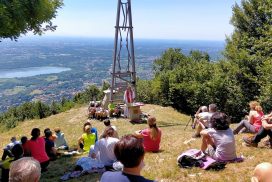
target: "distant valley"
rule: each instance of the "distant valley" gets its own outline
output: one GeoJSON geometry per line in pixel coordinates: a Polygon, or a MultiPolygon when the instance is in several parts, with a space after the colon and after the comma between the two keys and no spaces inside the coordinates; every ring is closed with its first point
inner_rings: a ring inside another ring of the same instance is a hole
{"type": "MultiPolygon", "coordinates": [[[[59,100],[63,97],[70,98],[76,93],[82,91],[87,85],[94,84],[101,85],[104,80],[110,81],[110,76],[113,51],[113,40],[109,39],[59,38],[51,38],[19,39],[18,42],[4,41],[0,43],[0,112],[6,111],[9,107],[20,105],[22,102],[40,100],[49,103],[55,100],[59,100]]],[[[153,77],[152,68],[153,61],[157,58],[168,48],[181,48],[186,55],[192,50],[198,50],[208,52],[213,61],[221,58],[221,52],[224,48],[224,41],[186,41],[164,40],[135,40],[135,49],[137,76],[141,79],[149,79],[153,77]]]]}

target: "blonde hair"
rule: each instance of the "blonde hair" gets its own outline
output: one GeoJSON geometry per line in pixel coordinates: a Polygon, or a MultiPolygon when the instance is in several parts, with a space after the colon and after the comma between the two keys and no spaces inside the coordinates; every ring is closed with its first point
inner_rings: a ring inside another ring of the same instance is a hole
{"type": "Polygon", "coordinates": [[[147,122],[148,122],[149,127],[151,131],[151,132],[150,136],[152,140],[156,140],[158,136],[159,131],[156,125],[156,118],[154,117],[149,117],[147,122]]]}
{"type": "Polygon", "coordinates": [[[253,101],[249,102],[250,109],[257,110],[255,108],[257,107],[255,106],[260,106],[260,103],[256,101],[253,101]]]}
{"type": "Polygon", "coordinates": [[[258,112],[261,112],[263,110],[261,106],[260,105],[256,105],[258,106],[255,106],[255,110],[258,112]]]}

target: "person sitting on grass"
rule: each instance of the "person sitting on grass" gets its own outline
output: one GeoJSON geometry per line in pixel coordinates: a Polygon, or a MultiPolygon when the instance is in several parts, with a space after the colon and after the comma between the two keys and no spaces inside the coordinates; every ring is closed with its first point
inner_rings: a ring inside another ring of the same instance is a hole
{"type": "Polygon", "coordinates": [[[272,164],[267,162],[264,162],[259,164],[255,167],[254,172],[254,174],[252,178],[251,177],[251,182],[271,182],[272,178],[272,164]]]}
{"type": "Polygon", "coordinates": [[[21,158],[22,156],[23,158],[23,149],[21,145],[22,144],[16,144],[16,146],[15,144],[11,150],[11,154],[12,152],[13,157],[9,158],[4,161],[3,162],[1,165],[2,171],[2,175],[1,175],[2,177],[1,182],[8,182],[9,180],[9,175],[10,165],[15,161],[21,158]]]}
{"type": "Polygon", "coordinates": [[[9,157],[13,157],[11,150],[16,144],[20,144],[20,142],[16,140],[16,137],[12,136],[14,137],[11,137],[10,141],[12,142],[10,143],[4,147],[2,156],[2,160],[5,160],[7,156],[9,157]]]}
{"type": "Polygon", "coordinates": [[[271,146],[272,148],[272,130],[271,132],[272,126],[272,112],[268,115],[264,116],[264,118],[262,120],[262,126],[258,132],[258,133],[253,136],[255,137],[244,137],[243,140],[246,144],[246,146],[248,146],[257,147],[259,142],[268,135],[269,137],[270,148],[271,146]]]}
{"type": "Polygon", "coordinates": [[[227,115],[223,113],[219,112],[215,112],[217,113],[214,113],[210,120],[211,124],[211,128],[207,129],[201,131],[202,141],[201,150],[205,153],[213,158],[213,159],[221,161],[230,161],[236,159],[236,154],[235,141],[234,136],[232,131],[229,127],[229,119],[227,115]]]}
{"type": "Polygon", "coordinates": [[[257,133],[260,129],[262,125],[262,124],[261,120],[264,115],[263,110],[262,112],[262,108],[260,105],[257,101],[252,101],[249,103],[250,109],[249,116],[245,119],[241,121],[238,125],[233,131],[234,134],[236,135],[236,134],[245,132],[252,133],[257,133]]]}
{"type": "MultiPolygon", "coordinates": [[[[106,128],[105,129],[104,131],[106,131],[106,129],[110,127],[114,129],[114,133],[113,137],[115,138],[119,138],[117,131],[117,130],[116,126],[111,125],[111,121],[109,119],[105,119],[107,120],[104,120],[104,124],[106,128]]],[[[100,139],[103,137],[104,133],[100,136],[100,139]]]]}
{"type": "Polygon", "coordinates": [[[161,129],[158,128],[156,124],[156,118],[154,117],[149,117],[147,121],[148,126],[149,127],[143,130],[137,131],[135,132],[135,136],[139,138],[143,138],[143,145],[146,152],[158,152],[160,148],[161,135],[162,135],[161,129]]]}
{"type": "Polygon", "coordinates": [[[102,162],[104,165],[106,169],[112,169],[113,167],[113,163],[116,162],[116,157],[114,153],[114,148],[115,144],[120,140],[114,137],[115,131],[112,127],[107,127],[103,133],[103,134],[99,140],[95,143],[93,150],[90,150],[89,157],[95,158],[102,162]]]}
{"type": "Polygon", "coordinates": [[[28,138],[26,136],[22,136],[21,139],[21,143],[24,153],[24,157],[26,157],[29,152],[27,150],[27,144],[28,138]]]}
{"type": "Polygon", "coordinates": [[[91,130],[90,125],[86,125],[84,129],[86,129],[83,131],[85,131],[82,135],[78,140],[78,151],[80,151],[80,149],[83,149],[84,152],[88,152],[89,153],[91,145],[94,145],[95,144],[95,140],[96,138],[95,134],[90,132],[91,130]]]}
{"type": "Polygon", "coordinates": [[[9,178],[9,182],[39,182],[39,181],[41,174],[41,167],[38,161],[31,157],[24,157],[14,162],[13,162],[10,169],[9,178]]]}
{"type": "Polygon", "coordinates": [[[217,107],[216,104],[210,104],[208,110],[206,106],[202,106],[201,111],[203,111],[195,115],[196,121],[198,125],[197,125],[195,134],[191,137],[196,138],[200,137],[200,132],[204,129],[210,128],[210,119],[215,112],[217,111],[217,107]]]}
{"type": "Polygon", "coordinates": [[[28,155],[33,157],[35,159],[40,162],[41,167],[42,171],[43,172],[47,171],[47,166],[48,166],[50,161],[48,156],[47,155],[45,148],[45,141],[44,137],[40,137],[40,129],[38,128],[33,128],[31,132],[31,134],[32,138],[28,141],[26,145],[27,145],[27,152],[29,152],[29,154],[28,155]]]}
{"type": "Polygon", "coordinates": [[[50,159],[52,161],[56,160],[57,158],[57,151],[55,147],[54,147],[55,145],[53,141],[49,139],[52,137],[52,132],[50,130],[46,130],[45,133],[45,147],[47,155],[50,159]]]}
{"type": "Polygon", "coordinates": [[[95,135],[95,141],[96,143],[98,139],[98,135],[97,128],[93,127],[92,128],[91,122],[92,121],[88,119],[84,124],[83,127],[83,132],[85,132],[85,126],[88,126],[86,125],[90,126],[91,130],[90,129],[90,133],[94,133],[95,135]]]}
{"type": "Polygon", "coordinates": [[[58,149],[63,150],[68,150],[69,148],[67,143],[64,137],[64,134],[59,127],[58,127],[54,129],[56,137],[56,139],[54,143],[55,143],[55,147],[58,149]]]}
{"type": "Polygon", "coordinates": [[[119,181],[124,182],[153,182],[153,180],[150,180],[143,177],[140,173],[144,166],[144,158],[145,152],[143,147],[142,140],[133,135],[124,135],[116,144],[114,148],[114,152],[117,159],[119,161],[124,165],[123,171],[114,172],[108,171],[104,173],[103,174],[101,178],[100,182],[119,181]]]}

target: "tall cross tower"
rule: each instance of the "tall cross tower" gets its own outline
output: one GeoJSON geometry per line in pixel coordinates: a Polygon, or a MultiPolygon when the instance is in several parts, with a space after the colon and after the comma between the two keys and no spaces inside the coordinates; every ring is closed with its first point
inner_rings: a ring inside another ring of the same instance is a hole
{"type": "Polygon", "coordinates": [[[123,95],[126,88],[129,85],[129,83],[134,90],[136,95],[136,81],[135,60],[134,51],[133,30],[132,21],[131,4],[131,0],[118,0],[117,11],[116,24],[115,29],[114,52],[113,58],[112,73],[111,87],[110,100],[111,102],[123,100],[123,95]],[[118,92],[115,95],[114,92],[116,91],[118,92]]]}

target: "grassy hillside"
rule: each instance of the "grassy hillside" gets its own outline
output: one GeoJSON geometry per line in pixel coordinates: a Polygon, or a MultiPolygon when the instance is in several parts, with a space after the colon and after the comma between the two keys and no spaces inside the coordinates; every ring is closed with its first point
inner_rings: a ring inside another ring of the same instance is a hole
{"type": "MultiPolygon", "coordinates": [[[[226,169],[218,172],[214,171],[206,171],[197,168],[189,169],[182,169],[177,166],[176,161],[177,156],[183,151],[190,148],[200,148],[200,139],[197,139],[188,144],[183,143],[187,140],[190,139],[193,132],[190,126],[184,132],[184,128],[189,118],[189,117],[179,113],[171,108],[152,105],[146,105],[141,109],[145,112],[149,113],[157,118],[158,125],[162,130],[163,133],[160,153],[147,153],[145,156],[145,167],[142,173],[145,177],[158,180],[162,182],[179,181],[199,181],[203,182],[242,181],[249,181],[252,171],[257,164],[264,161],[272,162],[271,153],[270,149],[262,148],[250,148],[242,146],[242,135],[236,136],[237,155],[243,155],[247,159],[242,163],[237,163],[227,164],[226,169]]],[[[2,133],[0,137],[0,144],[1,148],[8,143],[11,136],[15,136],[19,138],[23,135],[30,137],[30,132],[33,127],[39,127],[42,131],[47,127],[52,129],[57,126],[61,127],[62,131],[64,132],[70,146],[76,145],[77,139],[82,133],[82,126],[86,119],[86,107],[82,107],[80,108],[76,108],[69,111],[40,120],[33,120],[20,123],[19,126],[9,131],[2,133]]],[[[75,162],[79,156],[75,157],[63,157],[51,163],[49,167],[49,171],[43,174],[42,175],[41,181],[51,181],[58,181],[63,174],[74,167],[75,162]]],[[[132,133],[136,130],[142,129],[146,127],[146,124],[133,125],[125,119],[113,119],[111,124],[116,125],[120,136],[128,133],[132,133]]],[[[90,174],[72,181],[99,181],[100,176],[97,174],[90,174]]],[[[92,124],[98,129],[100,135],[104,127],[102,122],[96,121],[94,120],[92,124]]]]}

